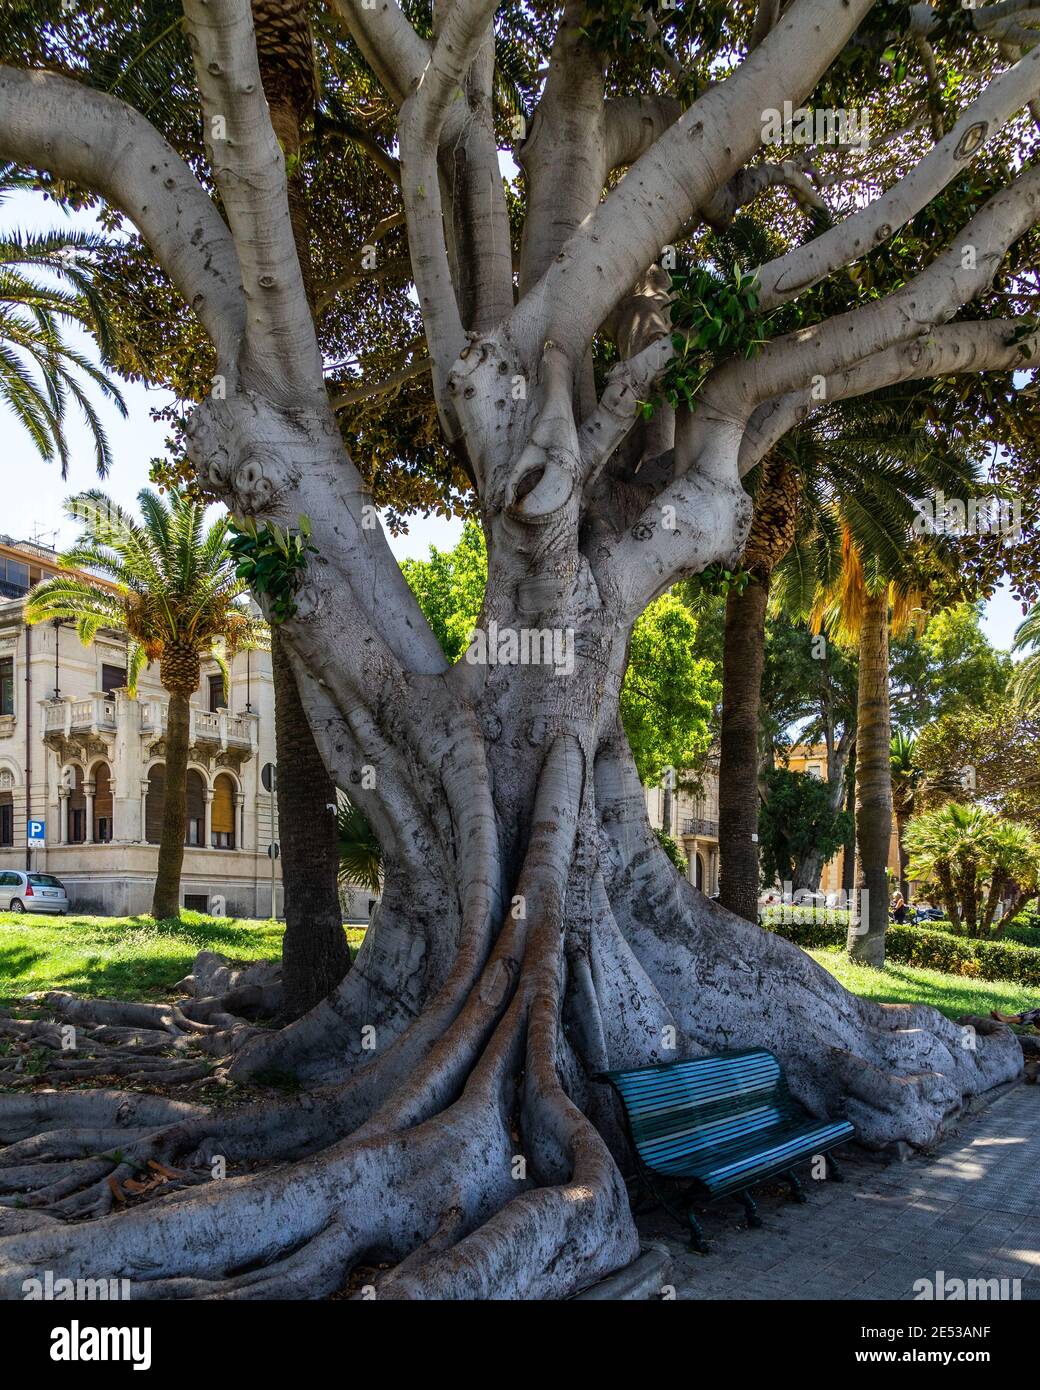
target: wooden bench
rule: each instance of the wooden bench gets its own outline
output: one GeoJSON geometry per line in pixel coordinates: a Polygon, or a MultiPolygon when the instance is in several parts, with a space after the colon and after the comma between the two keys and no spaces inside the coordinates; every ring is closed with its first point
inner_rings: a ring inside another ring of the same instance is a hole
{"type": "MultiPolygon", "coordinates": [[[[745,1049],[691,1060],[662,1063],[634,1070],[601,1072],[595,1079],[610,1084],[621,1099],[641,1185],[679,1222],[691,1228],[691,1247],[707,1254],[703,1231],[687,1203],[695,1198],[711,1200],[730,1195],[743,1202],[749,1226],[762,1225],[748,1187],[778,1175],[786,1180],[796,1201],[807,1200],[792,1169],[800,1161],[826,1153],[855,1134],[851,1122],[813,1119],[790,1095],[780,1062],[766,1049],[745,1049]],[[681,1209],[673,1198],[685,1191],[681,1209]]],[[[832,1157],[825,1159],[827,1176],[841,1182],[840,1172],[832,1157]]]]}

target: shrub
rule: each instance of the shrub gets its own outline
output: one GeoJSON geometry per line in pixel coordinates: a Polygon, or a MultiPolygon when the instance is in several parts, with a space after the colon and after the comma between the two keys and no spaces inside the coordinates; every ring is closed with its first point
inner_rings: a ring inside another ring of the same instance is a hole
{"type": "Polygon", "coordinates": [[[665,853],[679,872],[686,878],[688,872],[688,861],[683,849],[675,839],[660,829],[655,829],[654,833],[665,853]]]}
{"type": "MultiPolygon", "coordinates": [[[[992,981],[1009,981],[1040,989],[1040,955],[1035,948],[1017,941],[983,941],[956,935],[952,931],[924,929],[908,925],[891,924],[886,932],[886,958],[891,961],[960,976],[992,981]]],[[[848,913],[790,908],[769,908],[763,916],[762,925],[807,950],[845,945],[848,913]],[[844,923],[822,920],[827,917],[844,917],[844,923]],[[795,913],[801,913],[804,920],[792,920],[795,913]]]]}

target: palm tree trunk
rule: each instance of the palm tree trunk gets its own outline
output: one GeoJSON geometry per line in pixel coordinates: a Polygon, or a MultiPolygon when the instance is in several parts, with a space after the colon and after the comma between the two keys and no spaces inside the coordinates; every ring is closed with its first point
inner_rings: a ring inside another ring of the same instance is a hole
{"type": "Polygon", "coordinates": [[[186,836],[186,777],[189,745],[190,705],[188,696],[170,691],[169,695],[165,750],[165,796],[163,820],[151,914],[157,919],[177,918],[180,911],[180,884],[186,836]]]}
{"type": "Polygon", "coordinates": [[[846,812],[849,818],[849,829],[844,848],[841,886],[846,905],[850,902],[855,888],[856,875],[856,750],[853,744],[846,772],[846,812]]]}
{"type": "Polygon", "coordinates": [[[299,696],[295,679],[275,626],[272,630],[272,659],[276,713],[279,830],[286,928],[283,943],[282,980],[286,1012],[293,1017],[303,1014],[336,987],[350,966],[350,955],[342,923],[337,880],[338,862],[337,820],[335,815],[336,793],[317,748],[299,696]]]}
{"type": "Polygon", "coordinates": [[[865,592],[860,634],[857,733],[857,804],[856,817],[860,867],[858,887],[867,894],[865,903],[861,895],[850,921],[848,948],[850,957],[879,968],[883,965],[889,905],[887,867],[892,825],[888,635],[888,586],[878,594],[865,592]]]}
{"type": "Polygon", "coordinates": [[[750,582],[741,594],[731,590],[726,603],[723,658],[723,686],[720,741],[719,792],[720,900],[722,906],[751,922],[757,922],[759,889],[759,848],[757,840],[759,801],[758,778],[758,729],[765,640],[765,618],[768,595],[768,580],[750,582]]]}
{"type": "Polygon", "coordinates": [[[908,856],[904,843],[904,834],[909,817],[906,811],[895,812],[899,873],[899,889],[905,902],[909,903],[910,899],[907,872],[908,856]]]}
{"type": "MultiPolygon", "coordinates": [[[[275,692],[279,825],[285,918],[282,976],[286,1013],[298,1017],[327,995],[341,980],[351,962],[343,928],[338,889],[338,843],[335,813],[336,794],[319,753],[301,703],[294,674],[272,628],[272,661],[275,692]]],[[[313,311],[314,301],[309,232],[309,197],[301,163],[302,127],[312,113],[314,101],[312,45],[305,0],[251,0],[261,75],[274,129],[290,167],[287,188],[291,224],[307,297],[313,311]]]]}

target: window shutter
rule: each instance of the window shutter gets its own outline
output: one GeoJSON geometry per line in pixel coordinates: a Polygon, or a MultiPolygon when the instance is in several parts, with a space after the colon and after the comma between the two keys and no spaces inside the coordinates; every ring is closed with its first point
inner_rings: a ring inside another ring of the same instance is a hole
{"type": "Polygon", "coordinates": [[[225,775],[220,775],[215,779],[213,801],[211,811],[213,832],[233,835],[235,827],[234,789],[230,778],[225,775]]]}

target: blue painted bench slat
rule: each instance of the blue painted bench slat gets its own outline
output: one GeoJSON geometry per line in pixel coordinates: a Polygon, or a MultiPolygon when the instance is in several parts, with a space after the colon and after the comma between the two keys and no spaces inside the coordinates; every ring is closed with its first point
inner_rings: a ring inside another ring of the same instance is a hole
{"type": "MultiPolygon", "coordinates": [[[[780,1062],[766,1049],[745,1049],[691,1060],[662,1063],[633,1070],[604,1071],[595,1078],[612,1086],[622,1102],[639,1178],[650,1194],[678,1220],[691,1227],[693,1248],[706,1252],[702,1228],[687,1203],[681,1213],[674,1205],[668,1188],[689,1185],[690,1195],[710,1200],[732,1194],[744,1204],[749,1225],[761,1225],[748,1186],[782,1174],[799,1202],[806,1198],[791,1168],[797,1163],[829,1151],[854,1136],[852,1123],[814,1119],[791,1097],[780,1062]]],[[[833,1157],[826,1158],[827,1176],[840,1181],[840,1174],[833,1157]]]]}

